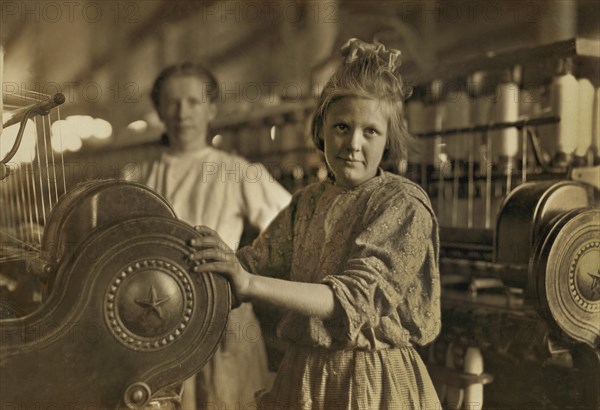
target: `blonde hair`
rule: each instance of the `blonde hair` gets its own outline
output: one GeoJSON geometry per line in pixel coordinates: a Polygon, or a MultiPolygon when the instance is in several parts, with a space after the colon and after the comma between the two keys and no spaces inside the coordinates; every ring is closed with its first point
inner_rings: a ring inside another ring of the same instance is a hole
{"type": "Polygon", "coordinates": [[[329,106],[335,101],[345,97],[358,97],[379,100],[387,103],[389,115],[388,128],[388,144],[383,157],[383,161],[389,161],[397,168],[400,162],[408,159],[408,153],[416,141],[414,137],[408,132],[404,115],[404,101],[412,94],[412,89],[404,84],[399,71],[400,63],[400,51],[392,49],[388,50],[381,44],[372,44],[363,42],[357,39],[351,39],[341,49],[342,54],[345,58],[344,64],[335,72],[325,86],[319,98],[316,110],[313,116],[311,129],[313,142],[318,150],[324,151],[324,143],[322,134],[325,117],[329,106]]]}

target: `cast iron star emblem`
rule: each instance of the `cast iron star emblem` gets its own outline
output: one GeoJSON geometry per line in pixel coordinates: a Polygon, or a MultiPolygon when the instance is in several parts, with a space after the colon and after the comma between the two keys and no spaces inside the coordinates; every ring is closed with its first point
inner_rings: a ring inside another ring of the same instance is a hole
{"type": "Polygon", "coordinates": [[[144,318],[151,313],[154,313],[159,319],[163,320],[161,305],[167,302],[171,297],[167,297],[159,298],[156,291],[152,284],[148,291],[148,295],[146,300],[135,299],[135,302],[144,309],[144,318]]]}
{"type": "Polygon", "coordinates": [[[596,289],[600,287],[600,268],[596,274],[590,273],[587,274],[592,278],[592,282],[590,287],[592,292],[592,295],[595,295],[596,291],[600,291],[596,289]]]}

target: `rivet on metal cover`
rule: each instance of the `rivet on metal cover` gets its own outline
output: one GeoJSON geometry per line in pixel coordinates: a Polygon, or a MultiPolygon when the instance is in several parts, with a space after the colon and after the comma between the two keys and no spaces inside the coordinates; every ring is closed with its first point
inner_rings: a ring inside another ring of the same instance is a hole
{"type": "Polygon", "coordinates": [[[125,392],[124,397],[124,401],[126,406],[131,409],[137,409],[146,405],[150,399],[152,395],[150,387],[146,384],[142,382],[136,382],[128,387],[125,392]]]}

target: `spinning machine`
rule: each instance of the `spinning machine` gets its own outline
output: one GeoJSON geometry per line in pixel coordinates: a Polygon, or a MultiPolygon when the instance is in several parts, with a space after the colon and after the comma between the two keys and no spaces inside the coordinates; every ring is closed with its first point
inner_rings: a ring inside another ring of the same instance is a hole
{"type": "Polygon", "coordinates": [[[596,40],[576,39],[548,45],[470,59],[418,79],[413,98],[407,104],[409,128],[424,141],[420,164],[409,166],[408,174],[428,191],[440,222],[442,293],[442,335],[423,352],[445,408],[462,409],[498,408],[515,409],[600,408],[600,261],[600,212],[598,201],[600,184],[599,129],[600,43],[596,40]]]}
{"type": "Polygon", "coordinates": [[[65,101],[61,94],[50,96],[23,91],[13,95],[4,95],[4,115],[0,145],[2,156],[0,164],[0,338],[0,407],[19,409],[65,407],[76,409],[95,408],[142,408],[151,404],[155,398],[168,396],[174,387],[199,370],[214,352],[225,330],[230,308],[230,291],[227,282],[218,276],[190,274],[187,242],[194,234],[193,228],[178,220],[170,206],[161,196],[144,186],[119,180],[89,181],[69,188],[66,183],[63,157],[58,151],[60,135],[51,124],[52,119],[60,118],[59,105],[65,101]]]}

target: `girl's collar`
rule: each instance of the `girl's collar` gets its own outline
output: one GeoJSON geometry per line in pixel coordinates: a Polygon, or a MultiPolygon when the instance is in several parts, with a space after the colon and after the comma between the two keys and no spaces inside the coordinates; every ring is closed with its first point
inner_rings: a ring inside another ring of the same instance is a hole
{"type": "Polygon", "coordinates": [[[327,183],[338,190],[345,193],[348,192],[355,192],[379,183],[383,181],[385,177],[385,171],[380,167],[378,167],[376,175],[368,180],[355,187],[349,188],[342,187],[336,184],[333,174],[328,175],[327,183]]]}

